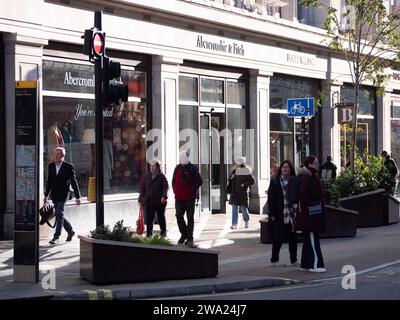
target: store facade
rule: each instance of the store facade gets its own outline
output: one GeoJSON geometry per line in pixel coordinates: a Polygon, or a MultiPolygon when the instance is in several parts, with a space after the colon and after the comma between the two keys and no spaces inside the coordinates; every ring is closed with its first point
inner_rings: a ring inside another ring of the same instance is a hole
{"type": "MultiPolygon", "coordinates": [[[[217,25],[211,19],[205,24],[194,25],[189,16],[165,16],[173,8],[145,6],[133,3],[131,7],[115,8],[114,14],[103,14],[103,28],[107,34],[108,55],[122,63],[121,81],[129,86],[129,101],[120,105],[110,105],[104,111],[105,223],[110,224],[122,218],[129,225],[134,226],[138,211],[137,200],[141,179],[146,171],[146,160],[156,157],[160,159],[169,182],[178,160],[179,150],[187,150],[193,163],[199,166],[204,183],[201,189],[201,210],[205,213],[227,212],[225,189],[227,178],[236,157],[245,156],[256,180],[250,191],[250,212],[259,214],[265,202],[272,168],[285,159],[292,160],[298,167],[301,163],[301,125],[299,119],[287,118],[286,101],[290,98],[314,97],[317,101],[325,93],[314,117],[306,119],[306,152],[316,154],[321,160],[330,154],[336,164],[341,163],[341,132],[335,107],[335,92],[340,92],[349,78],[345,64],[340,63],[333,74],[330,65],[336,65],[329,53],[319,44],[323,34],[322,30],[299,28],[293,36],[281,37],[288,29],[287,24],[270,21],[259,21],[247,16],[235,15],[236,25],[250,25],[259,32],[256,37],[249,30],[232,27],[232,13],[221,12],[221,23],[217,25]],[[270,28],[270,35],[264,32],[265,24],[270,28]]],[[[90,178],[95,176],[94,137],[94,67],[82,53],[82,33],[93,24],[93,11],[101,9],[100,5],[85,2],[85,7],[40,1],[37,17],[38,30],[4,30],[5,87],[6,133],[6,198],[3,216],[5,233],[11,236],[15,180],[13,133],[14,106],[13,87],[15,80],[39,80],[40,86],[41,119],[40,194],[42,194],[52,150],[57,146],[63,146],[67,150],[66,160],[74,164],[84,200],[81,206],[67,205],[66,213],[73,225],[82,230],[94,229],[95,221],[95,204],[87,200],[90,178]]],[[[383,148],[390,149],[390,134],[380,129],[385,118],[378,107],[387,101],[375,97],[375,104],[362,115],[366,130],[363,139],[373,153],[383,148]]],[[[193,12],[193,4],[176,0],[176,11],[193,12]]],[[[199,15],[212,17],[214,9],[195,5],[199,15]]],[[[171,189],[168,208],[174,209],[173,193],[171,189]]],[[[395,129],[396,112],[390,122],[395,129]]],[[[15,19],[21,19],[23,11],[15,19]]]]}

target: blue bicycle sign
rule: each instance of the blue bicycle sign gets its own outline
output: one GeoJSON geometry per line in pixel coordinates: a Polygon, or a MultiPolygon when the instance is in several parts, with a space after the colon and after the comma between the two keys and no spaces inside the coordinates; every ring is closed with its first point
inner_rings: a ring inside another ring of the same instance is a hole
{"type": "Polygon", "coordinates": [[[312,98],[289,99],[287,101],[287,113],[288,117],[309,117],[314,116],[314,98],[310,97],[312,98]]]}

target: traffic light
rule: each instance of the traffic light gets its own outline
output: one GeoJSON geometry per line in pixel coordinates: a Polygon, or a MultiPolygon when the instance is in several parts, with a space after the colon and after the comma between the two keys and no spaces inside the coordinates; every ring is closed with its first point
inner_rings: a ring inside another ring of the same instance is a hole
{"type": "Polygon", "coordinates": [[[102,71],[103,85],[103,98],[106,106],[111,103],[119,104],[122,102],[128,101],[128,86],[123,84],[117,83],[110,83],[110,81],[121,76],[121,67],[120,63],[112,60],[109,57],[105,56],[103,58],[103,67],[102,71]]]}
{"type": "Polygon", "coordinates": [[[93,34],[93,29],[86,29],[84,34],[85,35],[81,37],[84,38],[84,54],[89,56],[91,60],[93,54],[92,53],[93,34]]]}

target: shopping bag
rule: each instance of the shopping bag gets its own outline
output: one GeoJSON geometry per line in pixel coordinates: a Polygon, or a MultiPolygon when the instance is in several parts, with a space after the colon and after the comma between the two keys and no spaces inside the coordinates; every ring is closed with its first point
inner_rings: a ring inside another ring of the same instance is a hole
{"type": "Polygon", "coordinates": [[[137,227],[136,232],[138,235],[142,235],[144,232],[144,220],[143,209],[144,208],[140,207],[138,220],[137,221],[136,223],[137,227]]]}

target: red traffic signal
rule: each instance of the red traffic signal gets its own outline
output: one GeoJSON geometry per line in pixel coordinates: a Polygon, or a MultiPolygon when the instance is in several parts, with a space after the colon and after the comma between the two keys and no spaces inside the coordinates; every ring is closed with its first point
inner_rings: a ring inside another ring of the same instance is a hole
{"type": "Polygon", "coordinates": [[[102,32],[96,31],[98,32],[94,32],[92,44],[93,51],[94,55],[95,55],[98,57],[102,56],[103,53],[105,48],[105,34],[102,32]]]}

